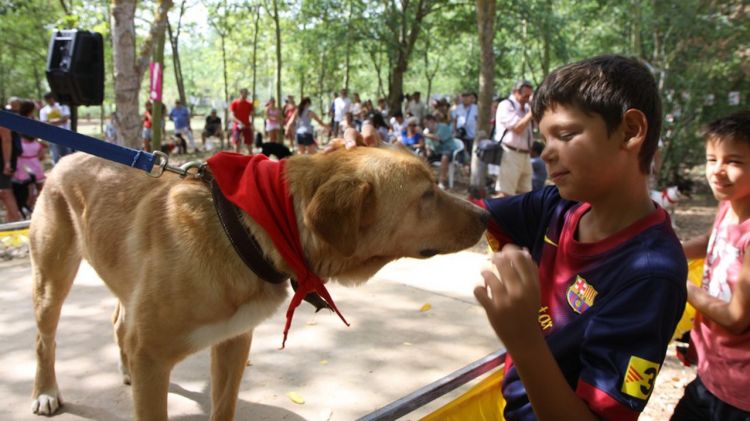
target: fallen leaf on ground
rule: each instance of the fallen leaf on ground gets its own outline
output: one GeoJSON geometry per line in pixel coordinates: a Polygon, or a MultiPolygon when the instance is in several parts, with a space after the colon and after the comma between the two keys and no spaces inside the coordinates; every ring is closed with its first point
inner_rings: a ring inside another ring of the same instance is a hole
{"type": "Polygon", "coordinates": [[[300,405],[305,403],[304,399],[298,393],[294,392],[288,392],[287,395],[292,402],[300,405]]]}

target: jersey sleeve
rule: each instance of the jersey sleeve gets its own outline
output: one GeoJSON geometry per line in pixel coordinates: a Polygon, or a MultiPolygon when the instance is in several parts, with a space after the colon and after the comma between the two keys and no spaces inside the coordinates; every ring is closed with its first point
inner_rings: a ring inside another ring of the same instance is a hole
{"type": "Polygon", "coordinates": [[[543,238],[543,230],[546,226],[546,221],[555,205],[561,200],[556,187],[549,186],[542,189],[524,194],[494,199],[486,199],[482,205],[492,214],[488,227],[488,241],[493,250],[497,251],[501,249],[503,245],[510,243],[533,249],[536,242],[543,238]]]}
{"type": "Polygon", "coordinates": [[[596,314],[586,328],[580,359],[582,366],[576,390],[577,395],[583,399],[594,413],[606,420],[635,420],[644,408],[653,390],[656,378],[664,359],[668,343],[683,312],[687,296],[684,280],[680,281],[680,274],[686,275],[686,268],[682,271],[677,270],[671,276],[666,274],[645,276],[611,295],[608,299],[601,302],[602,310],[596,314]]]}

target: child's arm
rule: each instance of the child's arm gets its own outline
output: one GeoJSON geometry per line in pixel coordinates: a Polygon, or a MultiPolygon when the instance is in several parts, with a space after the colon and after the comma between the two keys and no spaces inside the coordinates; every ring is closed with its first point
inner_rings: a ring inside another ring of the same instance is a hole
{"type": "Polygon", "coordinates": [[[597,418],[569,386],[544,339],[537,318],[540,305],[540,295],[538,270],[529,253],[509,244],[499,253],[494,254],[492,260],[500,275],[500,279],[491,271],[486,270],[482,272],[486,285],[477,287],[474,292],[477,299],[485,309],[492,327],[505,345],[512,358],[523,383],[535,414],[539,420],[573,419],[578,420],[597,420],[597,418]]]}
{"type": "Polygon", "coordinates": [[[682,243],[683,250],[685,254],[687,259],[705,258],[710,235],[709,233],[696,237],[682,243]]]}
{"type": "Polygon", "coordinates": [[[745,252],[742,269],[733,291],[731,299],[728,303],[712,296],[705,290],[688,282],[688,301],[701,313],[733,334],[740,334],[750,328],[750,253],[750,247],[745,252]]]}
{"type": "Polygon", "coordinates": [[[298,110],[296,108],[294,111],[288,120],[288,121],[284,130],[287,135],[290,135],[292,132],[292,127],[296,120],[298,114],[298,110]]]}

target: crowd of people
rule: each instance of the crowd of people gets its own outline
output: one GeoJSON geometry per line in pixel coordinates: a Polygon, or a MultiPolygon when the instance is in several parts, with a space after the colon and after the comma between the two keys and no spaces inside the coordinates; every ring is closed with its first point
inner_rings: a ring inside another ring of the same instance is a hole
{"type": "MultiPolygon", "coordinates": [[[[286,96],[283,106],[279,106],[273,97],[268,99],[261,110],[257,110],[248,90],[241,89],[238,96],[228,105],[229,119],[225,127],[215,108],[207,115],[201,138],[204,149],[212,149],[208,142],[211,137],[223,141],[226,136],[235,152],[256,153],[264,142],[282,144],[290,153],[309,154],[317,152],[332,139],[343,139],[347,131],[351,130],[366,139],[374,139],[373,144],[388,143],[403,145],[425,159],[439,166],[438,185],[445,189],[449,163],[455,158],[468,171],[475,137],[478,111],[476,93],[468,92],[458,95],[451,101],[446,97],[432,99],[429,104],[422,101],[420,91],[404,95],[401,107],[390,111],[385,98],[362,100],[357,92],[350,97],[347,88],[334,93],[326,113],[319,115],[313,111],[311,98],[305,96],[297,103],[292,95],[286,96]],[[258,116],[262,119],[261,130],[256,133],[255,120],[258,116]]],[[[494,190],[499,195],[509,195],[530,191],[533,186],[543,185],[546,177],[543,165],[530,165],[535,160],[539,162],[538,153],[533,153],[544,145],[534,141],[527,104],[531,85],[524,81],[508,98],[495,98],[492,109],[492,131],[486,136],[497,140],[519,157],[511,162],[518,167],[520,174],[510,172],[511,164],[505,165],[503,178],[509,180],[501,184],[497,166],[490,166],[490,173],[498,177],[494,190]],[[496,134],[511,131],[506,140],[496,134]],[[521,146],[514,146],[520,138],[525,143],[521,146]],[[495,128],[495,121],[501,122],[500,130],[495,128]],[[532,185],[531,178],[538,181],[532,185]],[[514,177],[521,180],[510,181],[514,177]]],[[[201,151],[193,141],[192,131],[189,126],[189,111],[178,101],[168,115],[175,125],[175,140],[162,147],[172,151],[172,142],[178,152],[186,152],[189,146],[194,151],[201,151]]],[[[143,121],[144,148],[148,149],[151,137],[151,103],[147,101],[143,121]]]]}
{"type": "MultiPolygon", "coordinates": [[[[53,163],[57,163],[61,157],[70,154],[72,150],[64,146],[53,143],[47,143],[35,138],[19,134],[6,128],[0,127],[0,158],[3,163],[3,170],[0,176],[0,201],[5,205],[5,222],[14,222],[29,217],[46,178],[43,163],[46,158],[48,149],[53,163]]],[[[46,93],[43,97],[43,101],[36,101],[14,97],[10,98],[5,106],[6,110],[28,118],[37,118],[41,121],[70,131],[70,110],[67,105],[59,104],[52,93],[46,93]]]]}

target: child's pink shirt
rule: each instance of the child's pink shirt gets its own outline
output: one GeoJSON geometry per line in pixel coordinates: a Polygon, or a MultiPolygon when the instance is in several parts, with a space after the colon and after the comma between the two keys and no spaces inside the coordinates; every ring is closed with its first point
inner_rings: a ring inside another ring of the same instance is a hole
{"type": "MultiPolygon", "coordinates": [[[[710,392],[723,401],[742,410],[750,411],[750,328],[739,335],[732,334],[697,311],[694,327],[691,336],[698,354],[698,374],[706,387],[710,392]]],[[[726,302],[731,300],[733,290],[741,272],[745,251],[750,243],[750,219],[737,225],[729,201],[721,201],[708,244],[702,287],[712,296],[726,302]]]]}

